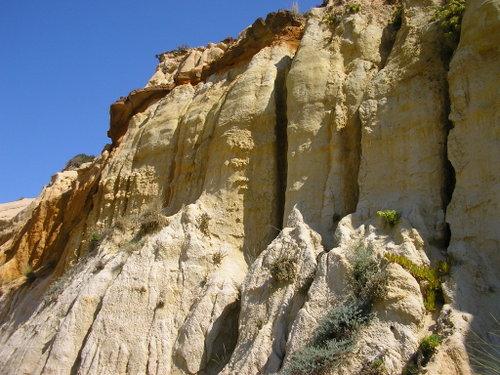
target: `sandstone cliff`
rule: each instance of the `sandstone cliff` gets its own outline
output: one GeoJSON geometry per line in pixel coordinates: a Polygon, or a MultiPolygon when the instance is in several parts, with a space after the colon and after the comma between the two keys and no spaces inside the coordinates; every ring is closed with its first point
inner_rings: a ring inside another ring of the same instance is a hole
{"type": "Polygon", "coordinates": [[[233,40],[159,54],[157,70],[143,89],[135,90],[110,106],[110,143],[94,161],[57,174],[30,207],[0,221],[0,374],[345,374],[471,374],[478,365],[476,341],[494,344],[495,319],[500,318],[500,206],[500,138],[498,112],[500,5],[499,0],[468,0],[464,14],[459,44],[453,52],[435,16],[438,0],[405,0],[397,2],[361,0],[356,3],[327,2],[303,16],[281,10],[256,21],[233,40]]]}

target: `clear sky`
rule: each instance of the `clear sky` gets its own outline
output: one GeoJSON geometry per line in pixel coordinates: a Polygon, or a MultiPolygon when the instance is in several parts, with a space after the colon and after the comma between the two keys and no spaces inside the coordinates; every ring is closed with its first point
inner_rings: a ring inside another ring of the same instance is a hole
{"type": "MultiPolygon", "coordinates": [[[[62,169],[68,159],[79,153],[98,154],[109,140],[106,136],[109,118],[109,105],[119,97],[127,94],[133,89],[142,87],[153,73],[156,65],[155,54],[185,44],[192,46],[202,45],[236,35],[257,18],[280,8],[290,8],[292,0],[242,0],[238,1],[216,0],[119,0],[2,0],[0,7],[0,202],[36,196],[54,173],[62,169]]],[[[321,0],[300,0],[300,11],[305,11],[319,4],[321,0]]]]}

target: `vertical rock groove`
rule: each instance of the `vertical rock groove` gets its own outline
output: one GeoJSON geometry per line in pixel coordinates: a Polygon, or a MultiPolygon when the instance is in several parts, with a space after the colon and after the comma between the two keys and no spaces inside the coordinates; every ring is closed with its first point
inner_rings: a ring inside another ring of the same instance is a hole
{"type": "Polygon", "coordinates": [[[286,191],[287,167],[287,126],[288,122],[287,115],[287,98],[286,77],[290,68],[292,59],[286,55],[278,64],[278,73],[275,82],[275,98],[276,124],[275,128],[276,146],[277,186],[277,223],[279,223],[279,229],[282,229],[284,220],[285,195],[286,191]]]}

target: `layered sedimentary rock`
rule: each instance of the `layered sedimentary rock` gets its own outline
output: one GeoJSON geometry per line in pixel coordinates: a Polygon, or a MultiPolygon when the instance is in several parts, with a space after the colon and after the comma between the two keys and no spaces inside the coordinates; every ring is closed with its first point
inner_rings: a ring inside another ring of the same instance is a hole
{"type": "Polygon", "coordinates": [[[438,2],[411,0],[398,4],[364,1],[355,4],[327,3],[303,16],[287,12],[277,12],[255,22],[236,38],[194,49],[184,48],[160,54],[157,70],[144,89],[138,89],[111,105],[109,135],[112,141],[93,162],[57,174],[27,210],[2,221],[0,249],[0,374],[289,374],[298,356],[315,341],[328,313],[350,302],[357,249],[366,247],[383,270],[385,289],[370,306],[370,320],[362,325],[337,363],[320,371],[333,374],[364,373],[373,363],[380,363],[392,375],[416,365],[432,374],[470,374],[470,337],[477,334],[485,339],[500,311],[498,303],[499,145],[496,80],[498,65],[499,2],[472,0],[466,6],[460,43],[450,62],[444,51],[444,37],[433,16],[438,2]],[[444,299],[428,304],[428,287],[408,264],[427,270],[444,263],[452,268],[442,276],[444,299]],[[420,342],[433,332],[441,336],[442,343],[432,357],[422,364],[420,342]],[[390,224],[376,213],[381,210],[396,210],[399,220],[390,224]]]}

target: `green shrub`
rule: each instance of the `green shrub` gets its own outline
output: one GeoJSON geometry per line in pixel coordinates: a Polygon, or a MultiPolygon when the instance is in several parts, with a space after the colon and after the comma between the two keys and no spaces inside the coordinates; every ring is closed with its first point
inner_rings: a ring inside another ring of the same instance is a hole
{"type": "Polygon", "coordinates": [[[387,223],[392,227],[393,226],[397,224],[400,218],[400,214],[396,211],[394,210],[390,210],[386,209],[386,210],[377,211],[377,215],[383,219],[387,223]]]}
{"type": "Polygon", "coordinates": [[[327,313],[320,322],[309,345],[300,350],[293,355],[287,368],[285,368],[284,374],[289,375],[313,375],[318,374],[327,369],[331,368],[341,360],[341,354],[344,354],[351,350],[355,342],[355,337],[361,326],[369,322],[371,315],[366,309],[365,306],[356,300],[350,300],[336,307],[327,313]]]}
{"type": "Polygon", "coordinates": [[[351,4],[347,4],[346,8],[348,12],[352,14],[357,13],[361,10],[361,5],[356,3],[349,3],[351,4]]]}
{"type": "Polygon", "coordinates": [[[387,375],[387,370],[385,366],[384,360],[381,358],[377,358],[370,362],[366,362],[363,366],[360,372],[360,375],[387,375]]]}
{"type": "Polygon", "coordinates": [[[383,268],[380,261],[374,257],[372,246],[367,246],[360,244],[355,250],[350,260],[353,266],[351,274],[349,278],[349,283],[353,289],[353,293],[358,299],[370,304],[384,295],[386,290],[387,278],[387,274],[383,268]]]}
{"type": "Polygon", "coordinates": [[[327,369],[334,367],[336,363],[338,363],[342,355],[347,353],[352,347],[354,343],[350,340],[345,341],[329,341],[326,345],[321,347],[313,346],[306,347],[292,355],[290,363],[284,370],[284,375],[316,375],[327,369]]]}
{"type": "Polygon", "coordinates": [[[90,238],[89,241],[89,247],[88,251],[91,252],[95,251],[100,245],[102,241],[103,237],[100,233],[95,232],[93,233],[92,233],[90,238]]]}
{"type": "Polygon", "coordinates": [[[441,284],[441,280],[437,271],[432,267],[423,265],[421,266],[414,263],[406,257],[399,255],[390,253],[386,253],[385,258],[390,262],[396,263],[400,265],[410,273],[419,283],[424,299],[424,305],[428,311],[434,311],[438,303],[442,303],[443,295],[441,284]]]}
{"type": "Polygon", "coordinates": [[[420,344],[419,346],[419,350],[422,355],[423,361],[423,365],[427,364],[439,345],[440,345],[442,340],[440,336],[436,334],[431,334],[423,339],[420,344]]]}
{"type": "Polygon", "coordinates": [[[462,19],[465,8],[466,0],[449,0],[447,3],[437,9],[434,15],[434,20],[437,21],[440,27],[443,31],[447,39],[451,42],[456,45],[458,43],[460,36],[462,19]]]}
{"type": "Polygon", "coordinates": [[[92,162],[95,158],[95,156],[91,155],[83,154],[83,153],[75,156],[69,160],[63,170],[65,171],[69,170],[73,170],[78,168],[83,164],[88,162],[92,162]]]}
{"type": "Polygon", "coordinates": [[[270,271],[273,278],[279,283],[287,283],[291,282],[295,279],[297,271],[296,266],[296,260],[289,258],[283,256],[275,260],[271,267],[270,271]]]}
{"type": "Polygon", "coordinates": [[[355,300],[340,305],[333,309],[326,314],[321,321],[315,333],[313,341],[313,346],[324,346],[330,341],[344,341],[353,337],[353,336],[363,324],[367,323],[371,317],[371,314],[367,313],[366,307],[361,303],[355,300]]]}
{"type": "MultiPolygon", "coordinates": [[[[386,277],[380,262],[374,257],[372,248],[361,244],[354,251],[351,260],[353,266],[349,281],[354,293],[346,301],[336,306],[325,314],[315,331],[311,340],[307,346],[292,355],[290,363],[284,370],[284,375],[314,375],[319,374],[338,365],[344,354],[348,353],[354,346],[356,337],[361,327],[369,323],[373,316],[371,310],[373,301],[382,294],[385,289],[386,277]]],[[[383,371],[381,363],[379,370],[383,371]]],[[[382,371],[374,374],[384,374],[382,371]]]]}

